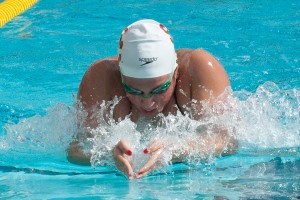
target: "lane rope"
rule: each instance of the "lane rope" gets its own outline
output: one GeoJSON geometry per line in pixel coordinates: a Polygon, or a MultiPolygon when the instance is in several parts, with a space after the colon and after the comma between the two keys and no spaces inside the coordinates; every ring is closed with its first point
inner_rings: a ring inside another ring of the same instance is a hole
{"type": "Polygon", "coordinates": [[[5,0],[4,2],[0,3],[0,28],[2,27],[8,22],[15,17],[28,9],[38,2],[38,0],[5,0]]]}

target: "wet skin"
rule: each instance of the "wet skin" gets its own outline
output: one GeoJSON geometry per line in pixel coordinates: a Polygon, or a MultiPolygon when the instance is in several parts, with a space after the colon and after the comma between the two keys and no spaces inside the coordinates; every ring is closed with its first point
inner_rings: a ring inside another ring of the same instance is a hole
{"type": "MultiPolygon", "coordinates": [[[[132,122],[136,122],[142,117],[153,119],[158,113],[163,113],[164,115],[175,114],[179,111],[183,113],[188,110],[192,100],[198,100],[193,106],[193,109],[201,111],[203,101],[208,101],[213,106],[215,100],[230,84],[228,77],[223,67],[215,57],[202,49],[193,50],[187,49],[181,49],[177,51],[177,62],[178,66],[173,74],[170,87],[163,94],[156,94],[149,97],[150,92],[164,83],[170,77],[170,73],[156,78],[140,79],[123,76],[121,79],[120,71],[118,65],[117,57],[100,60],[94,63],[86,72],[81,82],[78,93],[78,98],[88,115],[83,124],[88,127],[95,128],[99,125],[93,113],[103,100],[110,101],[116,96],[122,97],[119,103],[114,107],[113,116],[115,120],[123,119],[130,114],[132,122]],[[143,92],[143,96],[135,95],[127,93],[122,84],[122,78],[130,87],[137,89],[143,92]]],[[[149,145],[147,150],[151,155],[148,162],[138,171],[134,173],[131,164],[131,155],[135,153],[131,148],[127,141],[123,138],[115,147],[113,153],[117,168],[125,173],[129,179],[135,178],[140,178],[148,174],[156,168],[156,164],[160,154],[164,150],[164,145],[155,142],[149,145]]],[[[89,164],[90,155],[86,155],[81,151],[76,140],[70,146],[68,150],[68,158],[70,162],[81,164],[89,164]]],[[[222,139],[228,137],[223,134],[218,141],[221,143],[213,144],[208,141],[207,145],[211,145],[220,146],[220,152],[223,146],[222,139]]],[[[196,112],[190,115],[191,118],[201,120],[201,112],[196,112]]],[[[188,146],[194,148],[193,142],[190,142],[188,146]]],[[[85,137],[91,137],[88,132],[85,137]]],[[[219,153],[216,149],[216,153],[219,153]]]]}

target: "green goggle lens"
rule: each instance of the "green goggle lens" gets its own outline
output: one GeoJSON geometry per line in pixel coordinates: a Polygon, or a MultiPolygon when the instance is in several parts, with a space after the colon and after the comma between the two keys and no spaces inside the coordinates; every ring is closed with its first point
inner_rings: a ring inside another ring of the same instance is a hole
{"type": "MultiPolygon", "coordinates": [[[[150,91],[149,95],[148,95],[145,97],[150,97],[157,94],[161,94],[167,91],[169,88],[171,84],[172,76],[167,80],[163,83],[163,84],[156,88],[151,91],[150,91]]],[[[133,88],[124,82],[122,80],[122,84],[126,92],[133,95],[144,96],[144,92],[137,89],[133,88]]]]}
{"type": "Polygon", "coordinates": [[[169,88],[171,84],[171,80],[168,79],[167,81],[160,86],[156,88],[151,91],[150,90],[150,94],[161,94],[167,91],[169,88]]]}

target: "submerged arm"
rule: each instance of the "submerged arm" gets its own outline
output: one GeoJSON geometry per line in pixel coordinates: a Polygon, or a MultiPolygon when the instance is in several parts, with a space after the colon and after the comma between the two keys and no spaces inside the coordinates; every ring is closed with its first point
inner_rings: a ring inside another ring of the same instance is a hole
{"type": "Polygon", "coordinates": [[[219,130],[212,133],[209,131],[202,131],[195,137],[191,139],[188,139],[180,144],[177,142],[171,142],[168,140],[161,139],[154,142],[146,149],[145,148],[144,153],[148,154],[149,152],[150,157],[147,163],[143,167],[139,169],[137,177],[138,178],[145,176],[150,173],[154,170],[160,167],[162,160],[168,159],[167,162],[171,161],[174,163],[179,162],[183,162],[188,160],[190,156],[198,158],[202,160],[206,160],[212,156],[222,156],[234,154],[237,147],[237,142],[234,137],[230,135],[226,129],[219,130]],[[164,152],[170,152],[166,154],[164,152]]]}
{"type": "Polygon", "coordinates": [[[199,134],[201,135],[197,137],[188,141],[188,146],[189,148],[187,153],[189,154],[193,152],[200,154],[200,156],[204,158],[204,159],[209,157],[210,156],[222,156],[231,155],[235,153],[235,149],[236,149],[238,145],[237,141],[233,135],[229,133],[227,129],[214,128],[212,132],[208,132],[206,131],[199,134]]]}
{"type": "MultiPolygon", "coordinates": [[[[190,85],[191,94],[190,99],[196,103],[191,103],[191,118],[201,121],[206,114],[206,109],[208,109],[210,113],[214,111],[214,106],[222,107],[222,104],[226,104],[227,98],[233,94],[226,89],[231,86],[229,79],[225,70],[219,61],[212,55],[201,49],[197,49],[191,55],[189,65],[189,72],[191,79],[191,87],[190,85]]],[[[198,128],[199,134],[194,138],[188,141],[186,151],[182,157],[191,152],[195,151],[204,156],[211,155],[217,156],[220,155],[229,155],[234,153],[238,145],[233,133],[232,133],[225,127],[221,127],[213,126],[212,129],[207,132],[207,128],[203,131],[198,128]]],[[[219,108],[219,114],[223,112],[221,107],[221,111],[219,108]]],[[[218,113],[213,113],[213,115],[218,115],[218,113]]]]}

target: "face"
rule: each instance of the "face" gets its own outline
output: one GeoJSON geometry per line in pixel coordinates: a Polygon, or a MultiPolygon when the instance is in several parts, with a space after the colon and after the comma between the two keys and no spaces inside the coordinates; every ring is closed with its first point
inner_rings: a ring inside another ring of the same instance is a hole
{"type": "Polygon", "coordinates": [[[174,74],[170,74],[155,78],[147,78],[143,79],[139,78],[134,78],[123,76],[123,86],[127,94],[127,96],[130,101],[138,110],[140,114],[147,118],[151,118],[155,116],[159,113],[163,111],[164,108],[167,104],[171,98],[173,94],[175,83],[175,76],[171,76],[174,74]]]}

